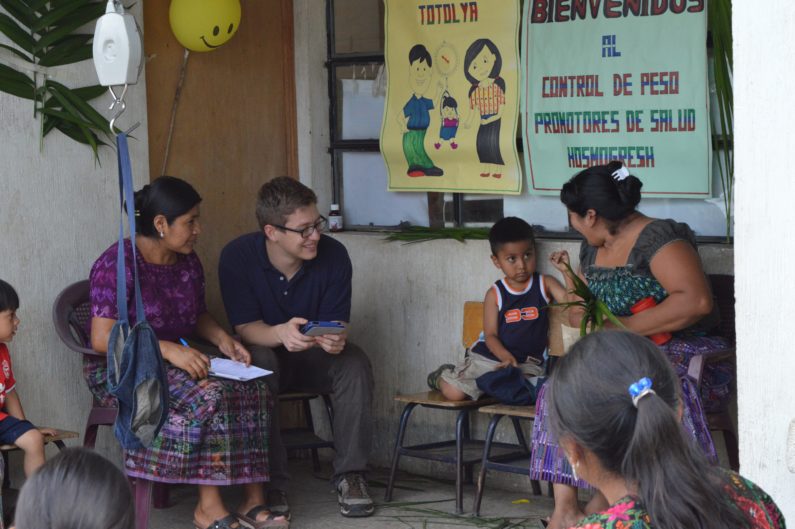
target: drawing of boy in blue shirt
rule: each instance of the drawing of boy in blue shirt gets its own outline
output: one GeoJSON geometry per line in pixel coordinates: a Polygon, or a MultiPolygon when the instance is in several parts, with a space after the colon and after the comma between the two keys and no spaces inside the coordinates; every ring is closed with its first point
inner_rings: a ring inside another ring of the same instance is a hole
{"type": "Polygon", "coordinates": [[[433,100],[424,97],[431,85],[432,73],[431,69],[432,63],[431,55],[423,45],[417,44],[410,49],[409,56],[409,82],[413,94],[404,107],[402,114],[398,115],[398,119],[403,135],[403,152],[408,164],[407,175],[411,177],[428,176],[443,176],[443,170],[435,166],[425,150],[424,143],[425,136],[430,123],[430,112],[434,107],[433,100]]]}

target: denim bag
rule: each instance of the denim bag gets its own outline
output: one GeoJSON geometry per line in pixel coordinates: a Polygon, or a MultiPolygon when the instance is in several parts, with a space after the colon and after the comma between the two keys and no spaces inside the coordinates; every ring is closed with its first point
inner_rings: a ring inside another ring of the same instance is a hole
{"type": "Polygon", "coordinates": [[[118,319],[111,330],[108,346],[108,384],[110,393],[118,399],[118,413],[114,428],[115,434],[124,449],[136,449],[147,448],[158,434],[167,417],[169,397],[167,375],[157,336],[146,320],[141,296],[136,263],[134,200],[130,162],[126,135],[120,132],[117,136],[120,199],[122,208],[119,231],[117,263],[117,297],[118,319]],[[129,228],[132,240],[134,290],[136,310],[136,324],[131,328],[128,319],[123,222],[125,201],[127,211],[129,228]]]}

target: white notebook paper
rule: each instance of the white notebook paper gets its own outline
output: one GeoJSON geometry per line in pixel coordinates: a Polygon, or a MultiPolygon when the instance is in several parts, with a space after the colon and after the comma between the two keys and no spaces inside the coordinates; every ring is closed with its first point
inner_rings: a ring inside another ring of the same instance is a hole
{"type": "Polygon", "coordinates": [[[247,367],[244,363],[225,358],[212,357],[209,375],[239,381],[246,381],[272,374],[272,371],[266,370],[252,365],[247,367]]]}

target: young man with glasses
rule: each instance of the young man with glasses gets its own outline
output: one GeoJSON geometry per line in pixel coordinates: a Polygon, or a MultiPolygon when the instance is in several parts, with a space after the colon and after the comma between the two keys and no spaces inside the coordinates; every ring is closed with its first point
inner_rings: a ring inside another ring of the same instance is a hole
{"type": "MultiPolygon", "coordinates": [[[[260,231],[241,236],[228,244],[221,253],[219,271],[221,290],[229,321],[245,343],[251,344],[252,362],[277,374],[267,377],[271,391],[330,392],[334,411],[333,427],[335,448],[334,477],[341,513],[345,516],[369,516],[375,510],[364,478],[371,441],[372,429],[370,409],[373,387],[373,377],[369,360],[360,348],[347,341],[347,333],[307,336],[300,332],[301,326],[309,321],[337,321],[347,323],[350,319],[352,266],[347,251],[341,243],[323,234],[327,221],[318,211],[316,193],[293,178],[279,177],[264,184],[259,191],[256,212],[260,231]]],[[[286,470],[286,454],[279,431],[278,410],[273,410],[270,437],[271,482],[265,506],[275,515],[290,515],[286,495],[288,476],[286,470]]]]}

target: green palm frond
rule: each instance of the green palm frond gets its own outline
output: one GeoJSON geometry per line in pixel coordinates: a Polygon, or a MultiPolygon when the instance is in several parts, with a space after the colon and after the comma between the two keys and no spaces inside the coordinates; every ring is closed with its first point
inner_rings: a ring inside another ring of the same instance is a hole
{"type": "Polygon", "coordinates": [[[712,128],[720,142],[714,146],[714,150],[719,153],[718,169],[724,194],[724,205],[726,209],[726,235],[728,241],[731,234],[731,217],[733,194],[734,175],[733,150],[733,92],[732,81],[733,69],[731,0],[710,0],[708,7],[708,26],[712,39],[712,51],[714,67],[714,75],[718,113],[718,118],[712,117],[712,128]]]}
{"type": "Polygon", "coordinates": [[[464,243],[467,239],[474,240],[481,240],[488,239],[488,234],[489,230],[486,228],[432,228],[412,226],[402,228],[399,232],[390,233],[385,239],[389,241],[402,241],[406,244],[409,244],[434,240],[451,239],[464,243]]]}
{"type": "Polygon", "coordinates": [[[106,2],[93,0],[0,0],[0,31],[10,43],[0,45],[6,56],[14,58],[5,61],[0,57],[0,91],[34,101],[34,113],[42,118],[41,134],[42,138],[56,129],[76,141],[89,146],[97,159],[99,145],[106,145],[111,137],[108,120],[88,104],[107,90],[99,85],[70,88],[39,73],[44,68],[67,65],[90,59],[92,55],[92,34],[75,32],[93,22],[104,13],[106,2]]]}
{"type": "Polygon", "coordinates": [[[580,323],[580,335],[585,336],[589,331],[592,332],[603,329],[606,320],[621,328],[625,328],[621,322],[609,309],[606,304],[597,298],[590,290],[585,282],[576,274],[568,263],[564,263],[567,268],[566,274],[570,277],[575,287],[569,292],[581,299],[574,301],[556,303],[555,305],[567,308],[574,307],[580,307],[584,312],[583,316],[580,323]]]}

